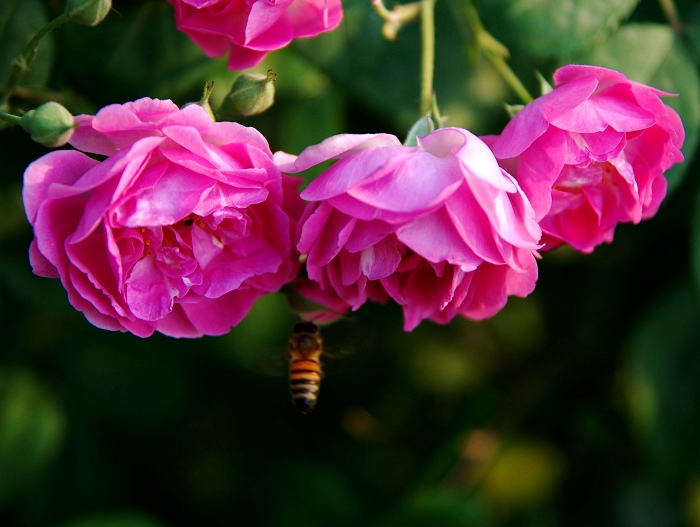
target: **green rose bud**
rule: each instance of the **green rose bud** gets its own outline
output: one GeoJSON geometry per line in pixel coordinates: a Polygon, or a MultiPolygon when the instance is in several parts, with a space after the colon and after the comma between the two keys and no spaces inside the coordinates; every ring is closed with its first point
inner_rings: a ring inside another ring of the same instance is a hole
{"type": "Polygon", "coordinates": [[[219,117],[222,119],[229,119],[237,115],[250,116],[261,113],[268,109],[274,102],[274,82],[276,79],[276,74],[272,70],[268,70],[267,74],[253,73],[249,73],[239,76],[234,83],[231,91],[224,100],[219,110],[219,117]]]}
{"type": "Polygon", "coordinates": [[[107,15],[112,6],[112,0],[67,0],[66,4],[65,13],[73,22],[85,25],[94,26],[100,23],[107,15]]]}
{"type": "Polygon", "coordinates": [[[58,103],[51,101],[25,113],[21,118],[20,124],[33,140],[47,147],[59,147],[65,145],[70,139],[76,126],[75,120],[71,114],[65,107],[58,103]]]}

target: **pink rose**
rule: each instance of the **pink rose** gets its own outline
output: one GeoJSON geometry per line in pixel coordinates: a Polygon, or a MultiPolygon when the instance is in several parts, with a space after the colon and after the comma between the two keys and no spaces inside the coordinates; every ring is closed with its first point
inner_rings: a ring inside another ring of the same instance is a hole
{"type": "Polygon", "coordinates": [[[581,252],[590,253],[599,244],[612,241],[615,227],[620,221],[637,223],[654,215],[665,195],[667,182],[662,173],[684,159],[680,151],[684,138],[684,131],[678,115],[658,97],[667,93],[627,79],[622,73],[600,67],[571,65],[558,69],[554,75],[554,90],[525,106],[508,124],[499,138],[493,140],[493,151],[504,167],[514,175],[534,207],[543,232],[543,241],[547,250],[565,242],[581,252]]]}
{"type": "Polygon", "coordinates": [[[25,172],[23,195],[25,209],[35,235],[29,254],[35,274],[60,278],[74,307],[100,328],[131,332],[144,338],[156,331],[179,338],[223,334],[240,321],[259,296],[277,290],[297,275],[298,258],[292,246],[292,236],[303,205],[295,189],[299,179],[280,175],[266,141],[258,131],[230,122],[213,123],[200,105],[189,105],[181,110],[171,101],[141,99],[132,103],[106,106],[94,116],[81,115],[70,144],[82,151],[107,156],[102,162],[75,150],[54,151],[33,162],[25,172]]]}
{"type": "Polygon", "coordinates": [[[258,65],[269,52],[285,47],[295,38],[310,37],[335,29],[339,25],[343,14],[340,0],[168,0],[174,9],[177,27],[191,38],[210,57],[218,57],[230,52],[228,66],[232,70],[240,70],[258,65]]]}
{"type": "Polygon", "coordinates": [[[297,247],[306,257],[306,272],[319,289],[312,299],[325,304],[322,292],[330,292],[328,299],[340,298],[345,306],[357,309],[368,299],[382,301],[391,297],[404,308],[404,330],[411,331],[425,318],[444,324],[459,314],[477,320],[491,316],[504,306],[509,295],[526,296],[533,290],[538,275],[534,255],[541,233],[530,205],[514,179],[500,168],[488,147],[468,131],[455,128],[442,128],[420,139],[416,147],[403,146],[396,137],[389,135],[338,135],[304,150],[298,158],[277,153],[275,157],[283,172],[297,172],[333,158],[338,161],[314,180],[302,193],[302,197],[310,202],[299,222],[300,240],[297,247]]]}

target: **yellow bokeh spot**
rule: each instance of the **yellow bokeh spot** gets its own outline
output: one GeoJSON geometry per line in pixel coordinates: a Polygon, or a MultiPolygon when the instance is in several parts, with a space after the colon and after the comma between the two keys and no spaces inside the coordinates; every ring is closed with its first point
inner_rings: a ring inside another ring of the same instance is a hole
{"type": "Polygon", "coordinates": [[[467,351],[439,343],[435,343],[429,350],[417,349],[411,354],[410,365],[413,383],[422,390],[439,395],[454,395],[478,385],[483,380],[483,372],[474,362],[467,351]]]}
{"type": "Polygon", "coordinates": [[[553,447],[538,441],[527,440],[505,445],[484,477],[482,489],[488,499],[501,506],[522,508],[536,505],[546,500],[555,490],[561,476],[563,465],[561,456],[553,447]]]}
{"type": "Polygon", "coordinates": [[[700,527],[700,477],[696,477],[690,484],[687,493],[686,504],[686,513],[689,527],[700,527]]]}

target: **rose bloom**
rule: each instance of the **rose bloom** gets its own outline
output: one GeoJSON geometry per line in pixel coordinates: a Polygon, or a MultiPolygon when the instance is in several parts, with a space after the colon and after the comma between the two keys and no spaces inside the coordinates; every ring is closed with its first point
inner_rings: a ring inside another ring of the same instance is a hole
{"type": "Polygon", "coordinates": [[[356,310],[368,299],[381,301],[392,298],[404,308],[404,330],[410,331],[424,319],[446,324],[458,314],[476,320],[492,316],[504,306],[509,295],[527,296],[534,288],[538,273],[534,255],[541,233],[530,204],[514,179],[499,167],[489,148],[470,132],[456,128],[442,128],[418,140],[418,147],[403,146],[396,137],[389,135],[338,135],[304,150],[298,158],[278,153],[275,158],[283,172],[297,172],[333,158],[338,161],[311,182],[301,195],[309,203],[299,223],[300,239],[297,248],[305,255],[308,280],[318,287],[314,295],[305,281],[306,294],[321,304],[336,305],[339,298],[345,306],[356,310]]]}
{"type": "Polygon", "coordinates": [[[223,334],[240,321],[259,296],[275,291],[298,274],[298,259],[291,240],[304,205],[295,189],[299,182],[278,172],[265,138],[256,130],[228,122],[214,123],[199,105],[189,105],[181,110],[171,101],[141,99],[130,103],[105,107],[94,116],[77,116],[78,126],[70,142],[79,150],[108,157],[101,161],[75,150],[54,151],[33,162],[25,171],[23,195],[25,210],[36,235],[30,247],[30,261],[36,275],[61,278],[71,304],[99,328],[131,332],[144,338],[156,331],[175,337],[193,337],[223,334]]]}
{"type": "Polygon", "coordinates": [[[258,65],[269,52],[285,47],[295,38],[310,37],[335,29],[339,25],[343,14],[340,0],[168,0],[175,10],[177,28],[188,35],[210,57],[218,57],[230,52],[228,66],[232,70],[240,70],[258,65]]]}
{"type": "Polygon", "coordinates": [[[582,252],[589,253],[599,244],[612,241],[615,227],[620,221],[637,223],[654,215],[666,193],[667,182],[663,173],[684,158],[680,151],[684,138],[684,131],[678,115],[661,101],[660,96],[669,94],[630,80],[619,72],[595,66],[568,65],[559,69],[554,73],[554,89],[525,106],[508,124],[498,139],[488,138],[495,155],[509,172],[514,175],[533,205],[543,232],[544,249],[549,249],[565,243],[582,252]]]}

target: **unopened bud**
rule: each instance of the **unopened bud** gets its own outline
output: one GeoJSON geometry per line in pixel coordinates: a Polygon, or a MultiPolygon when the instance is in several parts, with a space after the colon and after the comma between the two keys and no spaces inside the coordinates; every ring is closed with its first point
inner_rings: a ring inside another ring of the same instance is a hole
{"type": "Polygon", "coordinates": [[[67,0],[66,4],[65,13],[71,21],[76,23],[90,26],[94,26],[98,24],[106,17],[112,6],[112,0],[67,0]]]}
{"type": "Polygon", "coordinates": [[[219,111],[219,117],[225,119],[233,117],[237,115],[250,116],[261,113],[268,109],[274,102],[274,82],[276,79],[276,74],[272,70],[268,70],[267,74],[253,73],[249,73],[239,76],[234,83],[231,91],[224,100],[219,111]]]}
{"type": "Polygon", "coordinates": [[[75,120],[65,107],[58,103],[51,101],[25,113],[22,117],[20,123],[24,130],[30,134],[33,140],[47,147],[59,147],[65,145],[70,139],[76,126],[75,120]]]}

